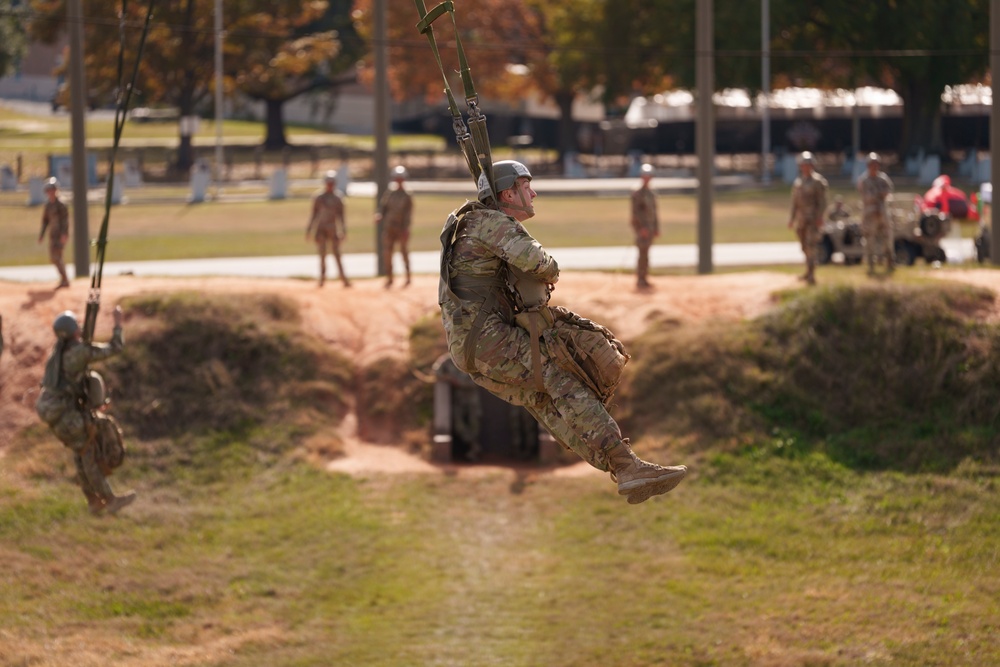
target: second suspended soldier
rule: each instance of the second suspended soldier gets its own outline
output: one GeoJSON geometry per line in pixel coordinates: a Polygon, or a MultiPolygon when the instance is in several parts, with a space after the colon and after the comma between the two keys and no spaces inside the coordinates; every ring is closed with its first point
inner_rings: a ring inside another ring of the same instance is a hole
{"type": "Polygon", "coordinates": [[[57,339],[46,364],[39,397],[36,403],[36,412],[62,443],[72,451],[79,483],[92,513],[114,513],[136,500],[136,494],[131,491],[122,495],[115,495],[107,479],[112,470],[121,465],[124,454],[120,431],[114,421],[99,411],[105,402],[103,380],[89,369],[89,364],[120,353],[124,344],[121,307],[114,310],[114,327],[111,341],[106,344],[85,343],[81,338],[81,329],[75,315],[70,310],[60,314],[52,325],[57,339]]]}

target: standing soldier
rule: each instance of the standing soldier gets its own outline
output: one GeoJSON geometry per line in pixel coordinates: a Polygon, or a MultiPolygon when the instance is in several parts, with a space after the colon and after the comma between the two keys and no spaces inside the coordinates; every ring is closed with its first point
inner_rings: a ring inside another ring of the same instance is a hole
{"type": "Polygon", "coordinates": [[[534,216],[532,176],[523,163],[507,160],[494,163],[495,193],[484,172],[478,181],[478,201],[468,202],[450,215],[443,231],[439,300],[449,351],[458,369],[470,375],[473,381],[509,403],[523,406],[561,443],[599,470],[608,472],[631,505],[673,489],[687,474],[684,466],[663,467],[638,459],[606,407],[617,381],[597,379],[619,374],[628,358],[621,345],[606,328],[561,307],[548,307],[548,287],[560,278],[557,263],[528,232],[522,222],[534,216]],[[589,349],[585,363],[597,366],[596,372],[582,368],[573,353],[589,349]]]}
{"type": "Polygon", "coordinates": [[[864,250],[870,276],[875,274],[875,257],[877,253],[885,259],[887,271],[892,274],[895,265],[893,235],[886,204],[887,199],[893,191],[893,185],[890,179],[880,168],[880,156],[873,152],[868,155],[867,172],[859,178],[857,186],[862,199],[863,209],[862,227],[865,240],[864,250]]]}
{"type": "Polygon", "coordinates": [[[89,344],[81,341],[81,330],[75,315],[68,310],[55,319],[53,326],[57,341],[47,362],[36,409],[39,416],[62,442],[73,451],[79,482],[92,512],[96,514],[106,511],[114,513],[134,501],[136,495],[133,491],[117,497],[113,492],[105,475],[119,465],[124,454],[120,444],[120,432],[109,418],[96,416],[96,410],[104,403],[103,386],[100,376],[88,370],[88,364],[118,354],[123,347],[122,312],[120,307],[115,308],[113,334],[109,344],[89,344]],[[118,439],[117,448],[110,440],[118,439]],[[111,447],[117,449],[117,453],[109,451],[111,447]]]}
{"type": "Polygon", "coordinates": [[[638,250],[637,277],[637,287],[643,289],[652,287],[648,280],[649,260],[649,250],[655,237],[659,235],[658,215],[655,194],[649,186],[654,170],[651,164],[646,163],[641,166],[640,176],[642,185],[631,194],[631,224],[635,234],[635,240],[638,250]]]}
{"type": "Polygon", "coordinates": [[[319,255],[320,267],[319,287],[325,284],[327,244],[329,243],[344,287],[350,287],[351,283],[346,276],[343,269],[340,251],[340,244],[347,236],[344,202],[339,192],[335,190],[337,171],[331,170],[324,175],[324,191],[314,198],[312,212],[306,232],[307,241],[313,233],[319,255]]]}
{"type": "Polygon", "coordinates": [[[392,260],[394,247],[398,242],[406,273],[405,287],[411,284],[411,274],[408,247],[413,207],[412,197],[404,188],[404,182],[408,175],[406,168],[398,165],[393,171],[394,184],[382,196],[375,218],[376,227],[381,223],[382,239],[387,275],[386,289],[393,284],[393,267],[392,260]]]}
{"type": "Polygon", "coordinates": [[[819,174],[814,171],[814,159],[811,152],[804,150],[797,159],[801,175],[794,181],[792,191],[792,206],[788,227],[795,229],[806,259],[806,272],[799,278],[811,285],[815,284],[815,274],[817,247],[824,214],[827,204],[827,181],[819,174]]]}
{"type": "Polygon", "coordinates": [[[38,243],[41,244],[47,229],[49,232],[49,250],[50,260],[58,270],[61,280],[55,289],[70,287],[63,258],[64,248],[68,240],[69,228],[68,209],[58,196],[58,180],[54,177],[48,179],[44,187],[48,200],[44,206],[38,243]]]}

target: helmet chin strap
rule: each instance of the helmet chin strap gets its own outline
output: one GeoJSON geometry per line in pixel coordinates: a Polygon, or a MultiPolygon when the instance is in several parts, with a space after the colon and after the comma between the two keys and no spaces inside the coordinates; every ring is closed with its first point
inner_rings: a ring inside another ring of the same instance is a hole
{"type": "Polygon", "coordinates": [[[530,214],[524,219],[529,219],[534,216],[534,210],[529,201],[526,200],[522,189],[515,186],[514,189],[521,204],[517,204],[512,201],[503,200],[502,207],[513,211],[520,211],[530,214]]]}

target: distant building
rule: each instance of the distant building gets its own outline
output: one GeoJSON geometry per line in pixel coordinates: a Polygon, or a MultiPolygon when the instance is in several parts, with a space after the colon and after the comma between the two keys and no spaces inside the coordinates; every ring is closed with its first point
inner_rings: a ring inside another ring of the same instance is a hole
{"type": "Polygon", "coordinates": [[[18,65],[14,74],[0,78],[0,98],[45,102],[51,101],[61,82],[55,74],[56,69],[62,64],[68,38],[63,36],[55,43],[50,45],[35,41],[30,42],[23,60],[18,65]]]}

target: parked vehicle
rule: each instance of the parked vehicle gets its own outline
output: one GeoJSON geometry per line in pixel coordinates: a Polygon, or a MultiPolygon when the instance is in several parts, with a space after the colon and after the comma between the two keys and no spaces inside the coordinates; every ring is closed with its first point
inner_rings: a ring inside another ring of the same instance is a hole
{"type": "Polygon", "coordinates": [[[940,242],[951,230],[952,220],[950,215],[934,208],[926,208],[923,197],[906,194],[895,194],[888,206],[893,223],[894,247],[897,265],[913,265],[917,259],[923,258],[927,263],[947,261],[946,254],[940,242]]]}
{"type": "Polygon", "coordinates": [[[852,217],[847,217],[836,221],[827,219],[822,227],[817,258],[818,264],[828,264],[834,261],[836,254],[841,254],[844,265],[851,265],[860,263],[864,256],[864,243],[863,234],[860,222],[852,217]]]}

